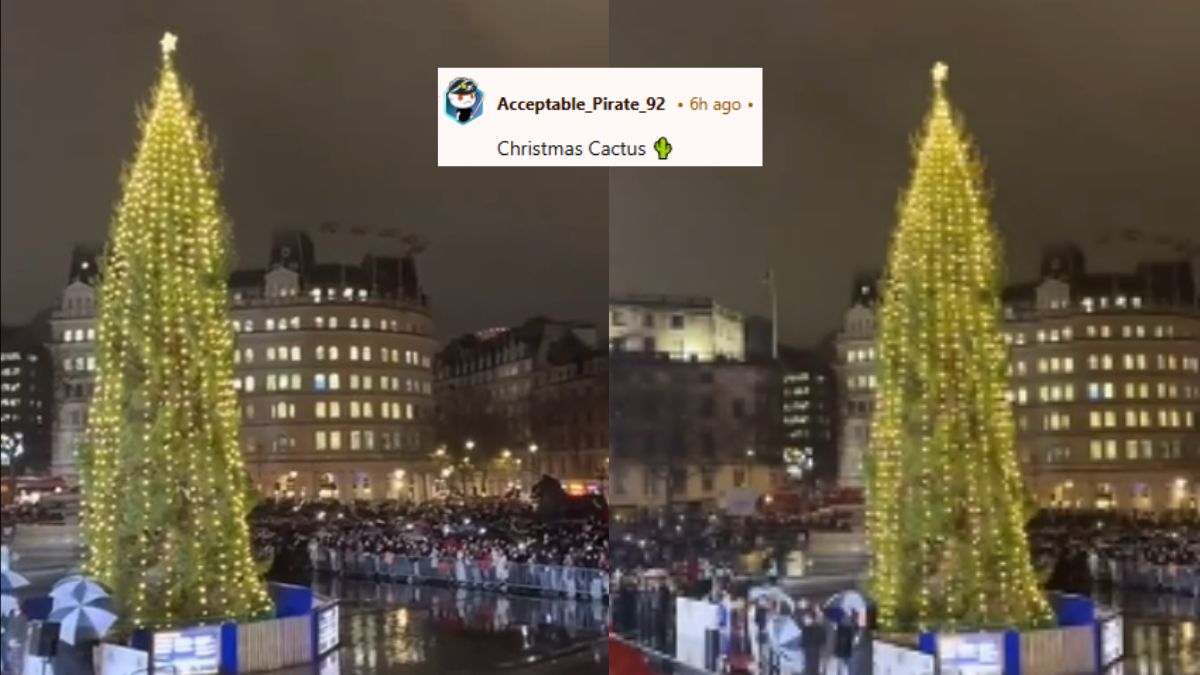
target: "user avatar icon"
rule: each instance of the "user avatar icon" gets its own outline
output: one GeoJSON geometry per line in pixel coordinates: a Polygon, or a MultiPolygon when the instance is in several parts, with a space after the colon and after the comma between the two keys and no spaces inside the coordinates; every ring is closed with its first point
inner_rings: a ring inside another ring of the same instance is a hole
{"type": "Polygon", "coordinates": [[[483,112],[482,103],[483,93],[478,87],[475,81],[469,78],[460,77],[453,80],[446,91],[445,114],[461,124],[465,124],[481,116],[483,112]]]}

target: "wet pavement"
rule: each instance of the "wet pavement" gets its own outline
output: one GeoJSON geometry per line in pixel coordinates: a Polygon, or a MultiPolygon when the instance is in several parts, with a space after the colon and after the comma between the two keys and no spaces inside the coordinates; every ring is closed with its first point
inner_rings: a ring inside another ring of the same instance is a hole
{"type": "Polygon", "coordinates": [[[303,673],[372,675],[395,674],[409,675],[506,672],[523,675],[562,673],[587,675],[608,673],[605,635],[607,604],[600,602],[582,602],[561,598],[524,597],[458,589],[347,581],[319,581],[316,591],[342,600],[342,647],[316,667],[287,670],[288,675],[303,673]]]}

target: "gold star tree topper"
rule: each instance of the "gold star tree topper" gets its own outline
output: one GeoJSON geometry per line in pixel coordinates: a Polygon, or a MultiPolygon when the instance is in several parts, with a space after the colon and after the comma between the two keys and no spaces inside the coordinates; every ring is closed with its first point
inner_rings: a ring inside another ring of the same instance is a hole
{"type": "Polygon", "coordinates": [[[176,35],[168,31],[164,33],[163,37],[160,41],[160,45],[164,56],[168,56],[175,51],[178,39],[176,35]]]}
{"type": "Polygon", "coordinates": [[[934,82],[940,84],[946,80],[948,76],[948,66],[943,62],[935,62],[935,64],[932,69],[932,75],[934,82]]]}

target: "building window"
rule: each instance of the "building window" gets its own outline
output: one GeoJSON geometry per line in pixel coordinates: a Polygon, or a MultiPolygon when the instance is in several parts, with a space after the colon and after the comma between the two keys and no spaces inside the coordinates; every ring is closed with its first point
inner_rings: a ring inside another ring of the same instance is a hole
{"type": "Polygon", "coordinates": [[[328,359],[335,361],[339,359],[339,352],[338,347],[336,345],[328,347],[328,359]]]}
{"type": "Polygon", "coordinates": [[[319,419],[323,419],[327,417],[327,403],[324,401],[317,401],[314,405],[314,413],[315,417],[319,419]]]}
{"type": "Polygon", "coordinates": [[[334,450],[341,450],[341,431],[331,431],[329,434],[329,449],[334,450]]]}
{"type": "Polygon", "coordinates": [[[314,431],[314,448],[319,451],[328,449],[328,432],[322,430],[314,431]]]}
{"type": "Polygon", "coordinates": [[[248,376],[250,375],[244,377],[242,389],[245,392],[253,392],[255,389],[255,380],[254,376],[248,376]]]}
{"type": "Polygon", "coordinates": [[[341,418],[340,401],[329,401],[329,418],[341,418]]]}
{"type": "Polygon", "coordinates": [[[314,389],[317,391],[326,391],[328,387],[327,386],[327,375],[318,373],[314,375],[314,389]]]}
{"type": "Polygon", "coordinates": [[[352,430],[350,433],[350,450],[360,450],[362,447],[362,435],[360,430],[352,430]]]}

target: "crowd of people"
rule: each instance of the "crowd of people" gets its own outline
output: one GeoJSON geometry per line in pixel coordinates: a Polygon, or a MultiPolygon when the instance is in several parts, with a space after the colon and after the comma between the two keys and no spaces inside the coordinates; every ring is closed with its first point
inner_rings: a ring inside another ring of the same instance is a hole
{"type": "Polygon", "coordinates": [[[603,504],[569,518],[543,515],[532,503],[511,497],[482,499],[449,499],[417,503],[401,502],[343,505],[333,502],[272,501],[260,505],[251,515],[253,543],[261,559],[274,561],[275,568],[302,567],[311,563],[314,550],[336,551],[343,555],[373,554],[381,556],[420,558],[458,558],[484,562],[501,558],[508,562],[606,569],[608,565],[608,526],[603,504]]]}
{"type": "Polygon", "coordinates": [[[1193,579],[1200,578],[1200,515],[1177,513],[1162,515],[1076,510],[1046,510],[1038,513],[1029,525],[1031,550],[1035,564],[1047,574],[1047,585],[1058,590],[1086,593],[1098,583],[1121,582],[1120,575],[1128,571],[1151,571],[1187,575],[1193,579]]]}

